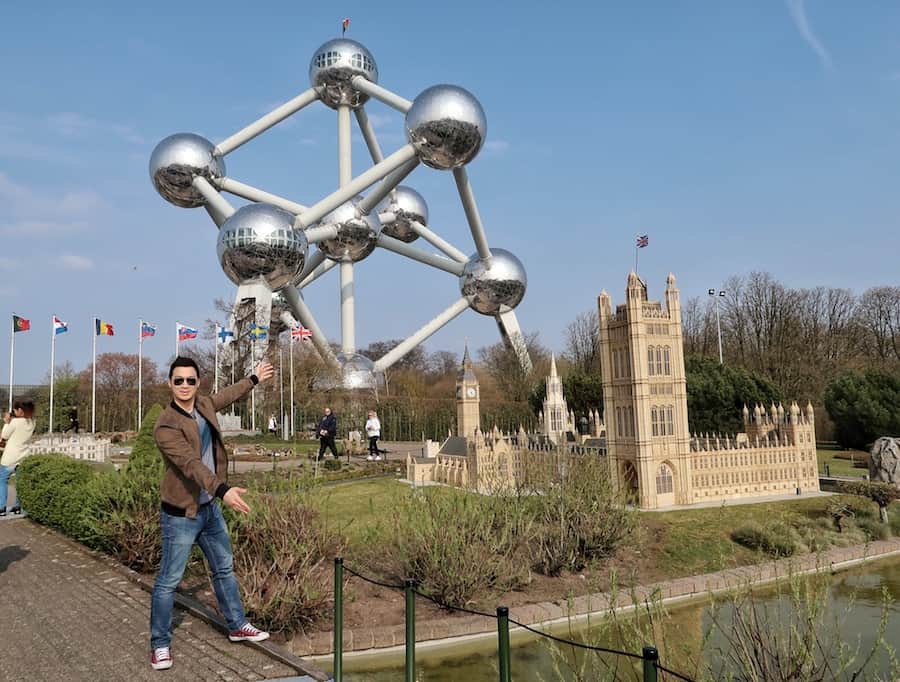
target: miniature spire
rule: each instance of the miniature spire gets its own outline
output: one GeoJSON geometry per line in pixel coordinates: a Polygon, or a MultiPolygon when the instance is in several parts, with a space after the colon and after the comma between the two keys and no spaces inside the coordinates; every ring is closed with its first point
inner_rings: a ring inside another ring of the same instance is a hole
{"type": "Polygon", "coordinates": [[[558,374],[557,369],[555,358],[555,354],[551,352],[550,378],[558,378],[558,374]]]}

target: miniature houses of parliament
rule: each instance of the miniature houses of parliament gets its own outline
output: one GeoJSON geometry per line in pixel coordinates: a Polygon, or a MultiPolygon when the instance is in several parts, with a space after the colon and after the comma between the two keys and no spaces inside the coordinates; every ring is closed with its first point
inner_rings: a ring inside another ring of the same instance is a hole
{"type": "Polygon", "coordinates": [[[457,378],[457,435],[448,438],[433,456],[407,459],[407,480],[414,484],[444,484],[486,493],[497,489],[497,485],[515,485],[529,464],[556,465],[563,456],[575,467],[579,457],[606,457],[616,484],[630,492],[640,508],[653,509],[755,497],[788,495],[819,490],[815,441],[815,420],[811,404],[802,409],[793,401],[786,411],[782,405],[743,407],[743,432],[729,435],[691,434],[688,428],[687,393],[683,352],[680,298],[673,274],[668,277],[664,296],[665,304],[648,300],[646,285],[632,272],[628,279],[625,302],[613,308],[612,298],[603,290],[598,298],[600,354],[605,425],[595,411],[586,416],[590,434],[575,437],[575,415],[567,409],[554,359],[547,380],[547,397],[539,417],[540,433],[501,433],[498,429],[484,430],[479,418],[480,387],[467,351],[457,378]]]}

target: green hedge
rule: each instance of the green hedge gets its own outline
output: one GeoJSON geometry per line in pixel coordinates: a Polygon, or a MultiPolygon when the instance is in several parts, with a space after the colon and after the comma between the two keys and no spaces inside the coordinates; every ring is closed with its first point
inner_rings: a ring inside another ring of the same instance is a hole
{"type": "Polygon", "coordinates": [[[91,498],[90,485],[97,474],[87,462],[75,460],[62,454],[50,454],[26,457],[17,469],[17,492],[22,504],[31,518],[40,523],[56,529],[73,538],[93,546],[95,542],[94,532],[87,520],[91,498]]]}

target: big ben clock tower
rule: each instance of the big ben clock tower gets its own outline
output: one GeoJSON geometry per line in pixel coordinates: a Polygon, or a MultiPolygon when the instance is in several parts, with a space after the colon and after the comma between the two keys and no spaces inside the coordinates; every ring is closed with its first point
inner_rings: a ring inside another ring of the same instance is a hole
{"type": "Polygon", "coordinates": [[[480,428],[480,390],[478,380],[474,372],[474,366],[471,360],[466,346],[461,368],[458,373],[456,386],[457,406],[457,435],[461,437],[473,438],[475,431],[480,428]]]}

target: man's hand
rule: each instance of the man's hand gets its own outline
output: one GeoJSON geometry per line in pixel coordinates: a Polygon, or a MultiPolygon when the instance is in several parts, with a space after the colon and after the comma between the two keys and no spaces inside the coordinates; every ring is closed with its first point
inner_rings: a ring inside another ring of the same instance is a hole
{"type": "Polygon", "coordinates": [[[246,488],[232,487],[223,495],[223,502],[229,506],[234,511],[245,514],[250,512],[251,510],[248,504],[242,499],[241,495],[247,492],[246,488]]]}
{"type": "Polygon", "coordinates": [[[260,383],[264,382],[271,378],[274,374],[274,368],[272,364],[267,362],[261,362],[254,372],[260,383]]]}

